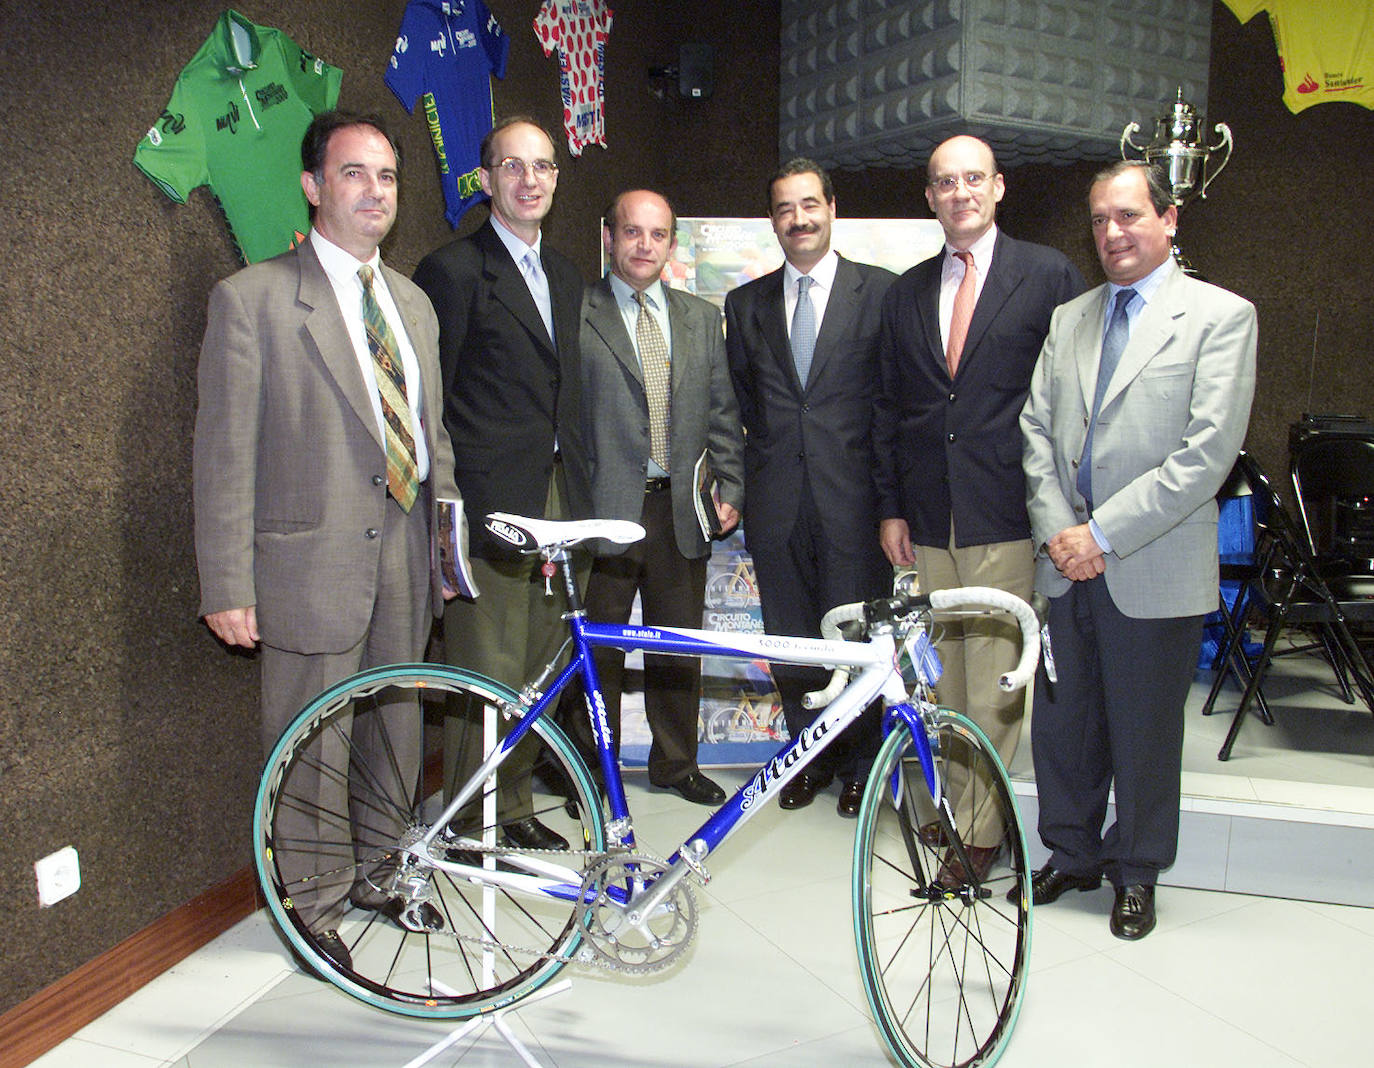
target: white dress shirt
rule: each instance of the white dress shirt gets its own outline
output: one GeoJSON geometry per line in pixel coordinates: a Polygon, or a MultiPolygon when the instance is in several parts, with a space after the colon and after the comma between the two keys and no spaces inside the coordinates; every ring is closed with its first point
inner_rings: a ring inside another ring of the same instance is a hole
{"type": "MultiPolygon", "coordinates": [[[[312,246],[331,284],[366,386],[380,436],[385,442],[385,425],[373,358],[367,339],[362,310],[363,286],[357,271],[365,264],[312,229],[310,236],[312,246]]],[[[429,474],[429,458],[420,416],[423,409],[422,384],[416,355],[404,326],[404,322],[386,285],[379,254],[375,252],[368,263],[373,269],[373,294],[397,341],[405,374],[406,396],[411,416],[411,431],[415,446],[418,480],[423,483],[429,474]]]]}

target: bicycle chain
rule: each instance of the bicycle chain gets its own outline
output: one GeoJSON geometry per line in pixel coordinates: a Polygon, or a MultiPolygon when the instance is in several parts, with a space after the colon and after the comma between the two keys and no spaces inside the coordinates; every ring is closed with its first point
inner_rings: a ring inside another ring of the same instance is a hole
{"type": "MultiPolygon", "coordinates": [[[[520,954],[566,964],[590,965],[609,972],[622,972],[628,969],[605,958],[589,945],[584,943],[573,956],[506,943],[476,935],[464,934],[454,930],[430,932],[431,936],[442,933],[458,942],[474,945],[480,948],[520,954]]],[[[632,851],[623,847],[605,850],[580,850],[527,847],[490,846],[474,844],[458,846],[449,842],[443,848],[483,854],[526,855],[546,855],[564,858],[584,857],[584,868],[591,858],[602,859],[617,855],[628,855],[632,851]]]]}

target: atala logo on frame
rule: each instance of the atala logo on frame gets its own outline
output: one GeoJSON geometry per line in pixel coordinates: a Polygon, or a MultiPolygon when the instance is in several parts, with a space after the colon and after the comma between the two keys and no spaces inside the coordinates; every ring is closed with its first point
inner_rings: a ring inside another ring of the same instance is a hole
{"type": "Polygon", "coordinates": [[[494,535],[516,546],[524,546],[528,540],[524,531],[517,527],[499,520],[488,520],[486,525],[489,531],[494,535]]]}
{"type": "Polygon", "coordinates": [[[806,753],[820,744],[828,732],[827,724],[818,721],[803,729],[799,735],[797,744],[789,749],[783,758],[775,757],[759,771],[744,789],[741,800],[741,809],[746,810],[764,799],[775,782],[785,771],[798,763],[806,753]]]}

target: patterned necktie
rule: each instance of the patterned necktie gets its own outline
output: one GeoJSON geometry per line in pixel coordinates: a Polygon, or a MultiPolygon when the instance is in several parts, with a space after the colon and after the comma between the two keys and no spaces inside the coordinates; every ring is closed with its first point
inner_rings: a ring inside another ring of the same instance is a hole
{"type": "Polygon", "coordinates": [[[951,379],[955,376],[975,307],[977,294],[977,272],[971,252],[965,251],[953,251],[954,256],[963,262],[965,267],[963,277],[955,293],[946,349],[947,366],[951,379]]]}
{"type": "Polygon", "coordinates": [[[554,340],[550,292],[547,279],[535,249],[529,248],[521,261],[522,272],[550,339],[554,340]]]}
{"type": "Polygon", "coordinates": [[[668,347],[660,326],[646,305],[644,292],[635,292],[634,299],[640,307],[636,323],[636,344],[641,365],[649,411],[651,450],[651,459],[665,471],[669,470],[670,392],[670,364],[668,347]]]}
{"type": "Polygon", "coordinates": [[[387,483],[391,495],[405,512],[409,512],[417,497],[419,484],[415,445],[412,433],[412,416],[406,393],[405,373],[396,339],[373,293],[373,268],[364,264],[358,272],[363,284],[362,310],[368,345],[372,355],[385,428],[387,483]]]}
{"type": "Polygon", "coordinates": [[[794,362],[800,383],[804,388],[807,383],[815,347],[817,331],[815,309],[808,292],[814,281],[808,274],[798,277],[798,295],[792,324],[791,343],[794,362]]]}
{"type": "Polygon", "coordinates": [[[1093,439],[1099,412],[1105,393],[1129,338],[1129,325],[1126,308],[1131,299],[1136,296],[1136,290],[1128,287],[1117,292],[1113,310],[1104,337],[1100,359],[1091,419],[1076,479],[1077,488],[1090,505],[1092,500],[1091,464],[1093,439]]]}

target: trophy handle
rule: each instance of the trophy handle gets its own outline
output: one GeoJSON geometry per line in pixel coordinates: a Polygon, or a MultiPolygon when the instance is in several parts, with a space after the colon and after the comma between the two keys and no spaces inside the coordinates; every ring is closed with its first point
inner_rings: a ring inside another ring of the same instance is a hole
{"type": "Polygon", "coordinates": [[[1208,161],[1214,158],[1214,154],[1224,148],[1225,153],[1220,162],[1210,174],[1205,177],[1199,194],[1200,198],[1205,199],[1207,188],[1211,183],[1221,172],[1229,161],[1233,147],[1232,135],[1228,125],[1224,123],[1219,123],[1214,126],[1214,132],[1220,134],[1220,139],[1216,145],[1208,147],[1208,161]]]}
{"type": "Polygon", "coordinates": [[[1134,121],[1129,123],[1123,128],[1119,148],[1122,159],[1130,159],[1126,152],[1128,145],[1140,154],[1143,159],[1147,147],[1138,145],[1132,140],[1132,134],[1140,132],[1140,125],[1134,121]]]}

